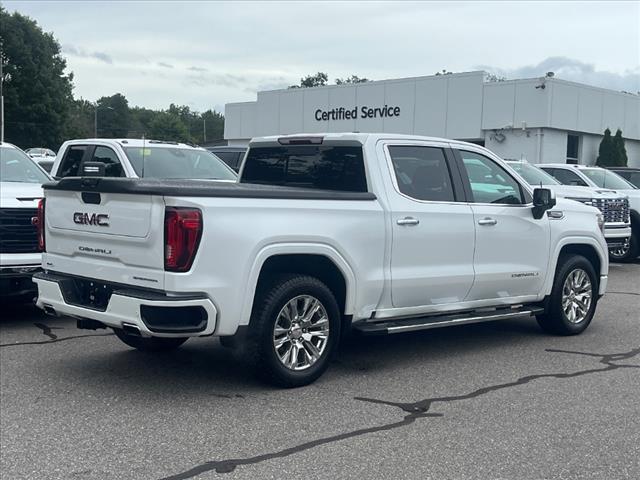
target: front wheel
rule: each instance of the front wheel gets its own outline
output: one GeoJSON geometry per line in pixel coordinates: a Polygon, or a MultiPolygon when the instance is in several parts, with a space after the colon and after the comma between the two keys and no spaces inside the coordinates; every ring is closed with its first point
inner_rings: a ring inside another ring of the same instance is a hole
{"type": "Polygon", "coordinates": [[[322,282],[314,277],[303,275],[285,275],[273,279],[269,286],[258,292],[252,315],[248,334],[246,351],[249,361],[258,375],[270,383],[283,387],[296,387],[306,385],[316,380],[328,367],[330,358],[340,338],[340,311],[336,300],[331,290],[322,282]]]}
{"type": "Polygon", "coordinates": [[[182,338],[142,337],[128,334],[121,329],[114,328],[114,333],[122,342],[131,347],[141,351],[156,352],[170,351],[176,349],[188,340],[188,338],[182,338]]]}
{"type": "Polygon", "coordinates": [[[580,255],[566,255],[559,259],[551,295],[546,311],[543,315],[537,316],[538,323],[544,331],[559,335],[573,335],[581,333],[588,327],[594,315],[598,297],[598,278],[592,264],[584,257],[580,255]]]}
{"type": "Polygon", "coordinates": [[[622,246],[610,248],[609,253],[610,260],[614,262],[630,262],[636,259],[640,253],[640,246],[637,232],[633,232],[630,238],[622,246]]]}

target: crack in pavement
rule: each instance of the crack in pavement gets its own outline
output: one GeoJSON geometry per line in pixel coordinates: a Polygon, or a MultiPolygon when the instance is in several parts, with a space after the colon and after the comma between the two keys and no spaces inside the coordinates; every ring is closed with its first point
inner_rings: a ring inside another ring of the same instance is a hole
{"type": "Polygon", "coordinates": [[[108,333],[104,334],[89,334],[73,336],[66,337],[60,338],[57,337],[54,339],[42,341],[34,341],[20,342],[0,344],[0,348],[6,347],[17,346],[32,345],[51,344],[74,339],[90,337],[98,337],[115,335],[112,333],[108,333]]]}
{"type": "Polygon", "coordinates": [[[564,372],[529,375],[510,382],[483,387],[468,393],[460,395],[428,398],[411,403],[394,402],[371,398],[361,397],[353,398],[362,402],[392,406],[401,409],[406,414],[402,420],[387,424],[360,429],[310,441],[278,451],[245,458],[240,458],[206,462],[183,472],[162,478],[161,480],[187,480],[206,472],[213,471],[217,473],[229,473],[233,471],[239,466],[251,465],[277,458],[281,458],[320,446],[372,433],[392,430],[413,424],[416,420],[429,417],[440,417],[444,414],[429,412],[434,403],[449,403],[472,399],[496,391],[524,385],[536,380],[547,378],[564,379],[628,368],[640,368],[640,365],[620,364],[611,363],[632,358],[640,354],[640,347],[622,353],[604,354],[576,351],[553,349],[546,349],[546,352],[570,354],[599,358],[603,367],[576,371],[571,373],[564,372]]]}

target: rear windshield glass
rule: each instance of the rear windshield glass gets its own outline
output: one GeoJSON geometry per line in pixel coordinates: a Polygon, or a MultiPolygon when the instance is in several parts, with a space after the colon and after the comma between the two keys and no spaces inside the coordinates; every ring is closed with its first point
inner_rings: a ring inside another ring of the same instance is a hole
{"type": "Polygon", "coordinates": [[[326,146],[307,145],[301,146],[263,147],[250,148],[245,161],[241,183],[254,183],[316,189],[358,192],[367,192],[367,186],[362,149],[358,146],[326,146]]]}
{"type": "Polygon", "coordinates": [[[236,174],[219,158],[205,150],[164,147],[140,147],[124,147],[125,152],[138,177],[165,179],[211,179],[236,180],[236,174]]]}
{"type": "Polygon", "coordinates": [[[0,147],[0,181],[5,182],[12,182],[35,183],[40,184],[45,183],[50,180],[45,173],[23,152],[14,148],[0,147]]]}

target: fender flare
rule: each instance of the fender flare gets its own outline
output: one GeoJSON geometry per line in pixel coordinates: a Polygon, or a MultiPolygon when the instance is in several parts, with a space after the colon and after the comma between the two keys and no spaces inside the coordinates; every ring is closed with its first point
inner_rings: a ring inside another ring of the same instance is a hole
{"type": "Polygon", "coordinates": [[[348,262],[334,247],[321,243],[278,243],[265,246],[255,255],[250,268],[245,277],[246,288],[243,296],[246,300],[242,308],[239,325],[248,325],[250,318],[259,276],[266,261],[273,256],[296,254],[322,255],[332,261],[344,276],[346,289],[344,315],[352,315],[356,304],[356,275],[348,262]]]}
{"type": "Polygon", "coordinates": [[[608,270],[608,251],[606,247],[603,254],[603,245],[596,239],[591,237],[573,236],[561,238],[556,244],[552,254],[548,272],[543,291],[545,295],[550,295],[552,289],[560,253],[563,248],[568,245],[585,245],[593,247],[599,257],[601,265],[601,269],[598,273],[599,276],[606,275],[608,270]]]}

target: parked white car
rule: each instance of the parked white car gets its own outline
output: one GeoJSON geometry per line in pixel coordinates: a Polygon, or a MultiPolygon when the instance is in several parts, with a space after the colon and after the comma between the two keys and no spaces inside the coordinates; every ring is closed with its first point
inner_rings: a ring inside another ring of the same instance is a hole
{"type": "Polygon", "coordinates": [[[388,134],[328,134],[324,135],[267,137],[252,140],[241,169],[239,183],[184,180],[134,180],[102,177],[66,178],[45,187],[45,218],[40,232],[46,242],[42,273],[34,275],[39,291],[37,305],[49,313],[76,316],[79,328],[111,328],[125,344],[145,351],[176,348],[192,336],[220,336],[226,345],[242,347],[251,365],[265,378],[279,386],[298,386],[310,383],[323,373],[342,335],[353,327],[364,334],[394,333],[534,315],[544,330],[561,335],[581,334],[590,323],[608,280],[608,258],[601,213],[595,208],[553,196],[551,189],[530,187],[492,152],[473,144],[434,138],[388,134]],[[491,171],[479,182],[471,182],[467,166],[479,161],[491,171]]]}
{"type": "Polygon", "coordinates": [[[169,178],[208,179],[235,181],[237,177],[236,173],[215,155],[202,148],[182,143],[151,140],[131,139],[81,139],[64,142],[59,151],[50,173],[55,178],[84,175],[87,168],[95,175],[108,177],[153,178],[165,179],[169,178]]]}
{"type": "Polygon", "coordinates": [[[25,150],[25,153],[30,157],[37,161],[43,159],[52,159],[56,157],[56,154],[52,149],[35,147],[25,150]]]}
{"type": "Polygon", "coordinates": [[[32,224],[32,219],[37,216],[38,201],[43,197],[41,185],[51,180],[32,159],[16,146],[6,143],[0,143],[0,294],[4,296],[35,296],[36,287],[31,280],[31,275],[41,267],[41,255],[38,244],[37,228],[32,224]]]}
{"type": "Polygon", "coordinates": [[[589,186],[564,185],[542,169],[525,161],[507,161],[508,165],[512,168],[532,187],[544,186],[553,190],[557,196],[573,200],[596,207],[602,212],[605,222],[604,236],[611,252],[621,248],[628,246],[632,232],[631,229],[629,203],[627,196],[608,189],[589,186]]]}
{"type": "MultiPolygon", "coordinates": [[[[612,259],[625,262],[632,261],[640,255],[640,190],[626,180],[615,173],[603,168],[591,166],[567,164],[540,164],[540,168],[553,176],[563,184],[568,185],[587,186],[593,188],[603,188],[612,190],[628,197],[632,232],[629,241],[621,246],[610,248],[610,254],[612,259]]],[[[614,209],[613,215],[620,215],[619,209],[614,209]]]]}

